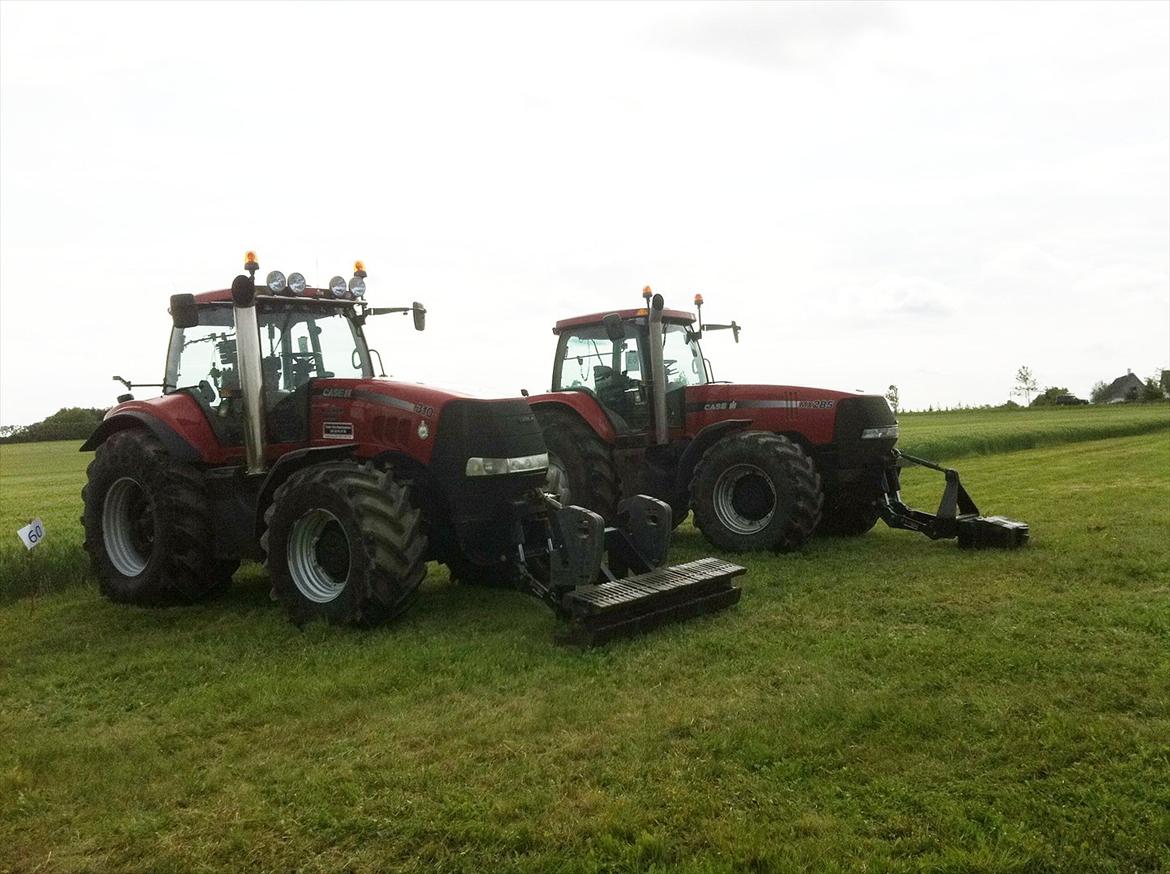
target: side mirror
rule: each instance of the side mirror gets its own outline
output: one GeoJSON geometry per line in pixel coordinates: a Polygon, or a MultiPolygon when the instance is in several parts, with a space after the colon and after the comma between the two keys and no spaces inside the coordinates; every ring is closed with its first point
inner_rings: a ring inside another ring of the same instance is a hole
{"type": "Polygon", "coordinates": [[[625,327],[619,315],[615,313],[605,315],[602,321],[608,337],[610,341],[616,344],[625,338],[625,327]]]}
{"type": "Polygon", "coordinates": [[[198,310],[193,293],[171,295],[170,300],[170,306],[169,311],[172,316],[173,324],[175,328],[183,329],[197,326],[199,321],[198,310]]]}
{"type": "Polygon", "coordinates": [[[425,328],[426,308],[422,303],[415,301],[412,306],[414,326],[416,331],[423,331],[425,328]]]}

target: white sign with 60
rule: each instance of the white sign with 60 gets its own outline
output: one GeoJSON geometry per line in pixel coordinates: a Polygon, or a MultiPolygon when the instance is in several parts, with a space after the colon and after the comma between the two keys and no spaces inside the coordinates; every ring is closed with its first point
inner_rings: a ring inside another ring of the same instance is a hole
{"type": "Polygon", "coordinates": [[[26,548],[30,550],[44,539],[45,533],[43,524],[40,518],[36,518],[29,524],[18,530],[17,535],[26,548]]]}

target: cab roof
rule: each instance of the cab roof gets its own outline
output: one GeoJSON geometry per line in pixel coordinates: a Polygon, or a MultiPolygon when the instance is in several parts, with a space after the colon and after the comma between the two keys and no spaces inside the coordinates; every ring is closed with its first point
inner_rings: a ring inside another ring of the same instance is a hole
{"type": "MultiPolygon", "coordinates": [[[[553,334],[559,334],[568,328],[597,324],[601,324],[605,316],[616,311],[607,311],[574,317],[557,321],[553,330],[553,334]]],[[[695,321],[695,317],[692,313],[679,310],[663,309],[663,320],[690,324],[695,321]]],[[[617,310],[616,314],[624,321],[647,317],[648,309],[644,307],[636,309],[617,310]]]]}
{"type": "MultiPolygon", "coordinates": [[[[333,298],[328,289],[306,288],[303,294],[298,295],[261,293],[261,289],[257,288],[256,300],[260,301],[271,300],[293,303],[308,300],[324,303],[347,304],[353,304],[359,302],[353,298],[333,298]]],[[[230,289],[222,289],[194,295],[196,304],[221,303],[230,303],[232,299],[232,293],[230,289]]]]}

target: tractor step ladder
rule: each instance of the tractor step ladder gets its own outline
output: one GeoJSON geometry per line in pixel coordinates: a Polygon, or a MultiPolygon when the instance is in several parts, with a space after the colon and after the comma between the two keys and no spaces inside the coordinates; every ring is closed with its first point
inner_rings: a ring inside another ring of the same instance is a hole
{"type": "Polygon", "coordinates": [[[608,582],[579,586],[562,596],[562,613],[568,621],[556,637],[558,643],[582,646],[600,645],[614,639],[635,636],[658,626],[725,609],[739,601],[742,591],[731,580],[747,571],[744,567],[714,558],[704,558],[676,566],[659,568],[642,574],[608,582]]]}

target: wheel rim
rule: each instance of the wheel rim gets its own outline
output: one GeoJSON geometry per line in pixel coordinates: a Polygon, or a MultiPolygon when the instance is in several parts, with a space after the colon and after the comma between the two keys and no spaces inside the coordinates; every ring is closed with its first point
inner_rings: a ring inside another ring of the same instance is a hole
{"type": "Polygon", "coordinates": [[[103,540],[106,553],[115,569],[125,577],[136,577],[144,571],[153,550],[155,530],[153,501],[140,483],[128,476],[115,481],[107,491],[103,504],[102,519],[103,540]]]}
{"type": "Polygon", "coordinates": [[[550,452],[548,456],[549,461],[544,488],[545,492],[551,494],[564,506],[570,505],[572,498],[568,472],[561,460],[550,452]]]}
{"type": "Polygon", "coordinates": [[[321,604],[333,601],[342,593],[348,580],[350,547],[348,537],[336,516],[326,510],[318,508],[305,514],[293,524],[288,542],[287,557],[289,572],[298,591],[308,600],[321,604]]]}
{"type": "Polygon", "coordinates": [[[713,499],[715,513],[720,522],[734,533],[748,535],[757,533],[766,528],[774,516],[777,500],[776,490],[769,477],[756,465],[740,464],[728,468],[720,474],[714,486],[713,499]]]}

